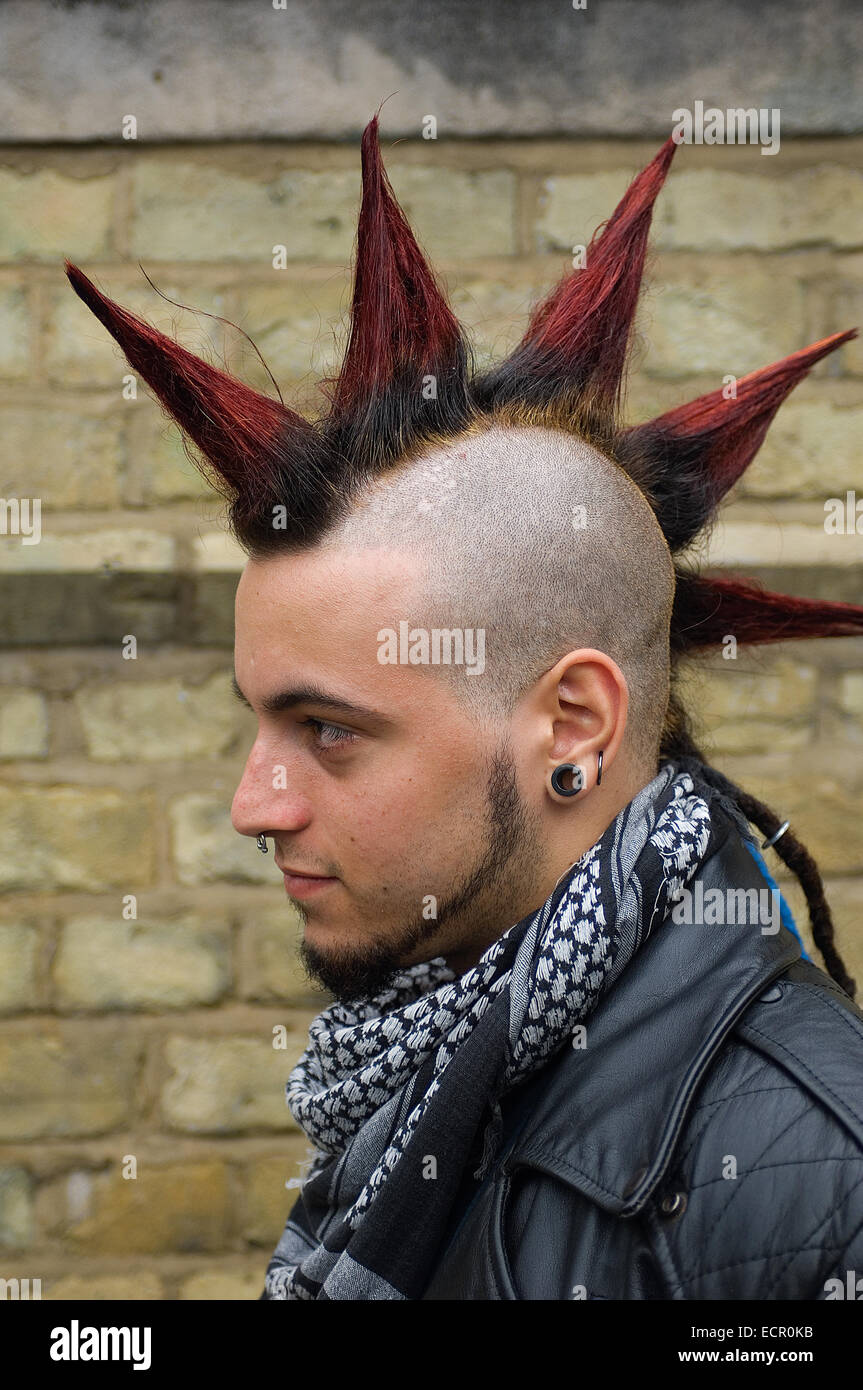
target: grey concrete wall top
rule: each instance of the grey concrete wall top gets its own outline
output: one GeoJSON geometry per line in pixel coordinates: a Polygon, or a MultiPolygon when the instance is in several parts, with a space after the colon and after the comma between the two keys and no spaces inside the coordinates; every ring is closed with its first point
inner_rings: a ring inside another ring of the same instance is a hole
{"type": "Polygon", "coordinates": [[[780,108],[783,135],[859,133],[863,127],[863,5],[857,0],[588,0],[582,10],[568,0],[277,0],[6,0],[0,6],[0,142],[120,140],[123,117],[136,116],[139,140],[214,140],[259,138],[354,139],[382,100],[387,138],[417,134],[426,115],[437,118],[439,136],[653,136],[669,133],[672,111],[700,99],[707,105],[780,108]]]}

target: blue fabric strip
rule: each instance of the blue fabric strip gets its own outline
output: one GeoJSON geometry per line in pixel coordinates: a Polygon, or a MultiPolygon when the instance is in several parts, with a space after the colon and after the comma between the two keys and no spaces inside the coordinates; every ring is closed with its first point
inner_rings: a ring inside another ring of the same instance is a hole
{"type": "Polygon", "coordinates": [[[802,958],[807,961],[811,960],[805,948],[804,944],[795,924],[788,904],[783,896],[770,872],[766,863],[759,851],[752,842],[744,840],[746,846],[771,888],[779,893],[781,922],[797,939],[801,946],[802,958]]]}

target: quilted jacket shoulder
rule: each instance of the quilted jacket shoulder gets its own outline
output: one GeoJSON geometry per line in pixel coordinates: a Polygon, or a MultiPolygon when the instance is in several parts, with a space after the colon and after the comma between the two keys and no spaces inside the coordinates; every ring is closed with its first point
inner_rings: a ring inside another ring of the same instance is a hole
{"type": "MultiPolygon", "coordinates": [[[[766,929],[749,920],[708,927],[665,922],[615,984],[588,1023],[586,1049],[564,1049],[547,1069],[509,1099],[505,1140],[495,1169],[460,1208],[425,1294],[428,1299],[825,1299],[853,1271],[863,1278],[863,1011],[822,971],[804,959],[785,910],[781,921],[766,929]]],[[[704,887],[764,889],[763,872],[733,826],[700,872],[704,887]]]]}
{"type": "Polygon", "coordinates": [[[745,1013],[715,1061],[695,1101],[671,1166],[645,1217],[659,1285],[665,1297],[691,1299],[815,1299],[827,1297],[828,1281],[839,1277],[844,1287],[849,1269],[863,1275],[863,1016],[820,970],[801,962],[794,966],[745,1013]]]}

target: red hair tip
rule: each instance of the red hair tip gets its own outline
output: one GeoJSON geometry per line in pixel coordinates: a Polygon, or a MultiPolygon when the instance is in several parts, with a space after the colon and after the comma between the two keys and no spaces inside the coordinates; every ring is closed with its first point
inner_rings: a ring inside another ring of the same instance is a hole
{"type": "Polygon", "coordinates": [[[667,138],[657,155],[657,159],[670,163],[679,145],[685,142],[681,139],[677,139],[673,131],[667,138]]]}
{"type": "Polygon", "coordinates": [[[826,341],[833,341],[838,346],[854,339],[858,337],[860,331],[858,327],[854,327],[847,330],[840,331],[830,337],[826,341]]]}

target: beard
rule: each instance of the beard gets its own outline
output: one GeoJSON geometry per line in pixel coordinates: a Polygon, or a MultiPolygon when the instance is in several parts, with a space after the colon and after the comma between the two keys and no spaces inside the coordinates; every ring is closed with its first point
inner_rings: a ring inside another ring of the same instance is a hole
{"type": "MultiPolygon", "coordinates": [[[[539,861],[539,817],[531,818],[522,800],[518,786],[514,759],[505,745],[492,756],[486,782],[487,841],[478,862],[457,883],[445,897],[438,898],[436,916],[429,920],[420,913],[403,925],[393,940],[372,942],[360,950],[341,955],[320,951],[303,939],[298,952],[307,975],[341,1002],[371,997],[392,986],[394,976],[406,968],[404,961],[414,958],[418,949],[438,936],[443,925],[462,927],[465,943],[485,934],[488,946],[514,923],[507,914],[507,905],[521,896],[527,876],[539,861]]],[[[306,921],[302,906],[297,907],[302,921],[306,921]]]]}

